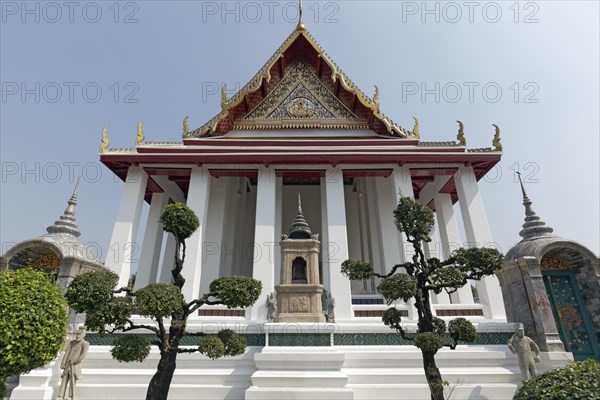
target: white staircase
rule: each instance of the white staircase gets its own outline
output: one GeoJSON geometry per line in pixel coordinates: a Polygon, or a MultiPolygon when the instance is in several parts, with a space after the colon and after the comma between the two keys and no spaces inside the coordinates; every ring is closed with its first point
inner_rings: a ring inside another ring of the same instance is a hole
{"type": "Polygon", "coordinates": [[[338,352],[335,347],[265,347],[261,353],[254,354],[257,370],[252,376],[252,385],[246,392],[246,400],[318,399],[345,400],[354,400],[353,391],[348,386],[348,376],[341,370],[344,363],[344,355],[338,352]]]}
{"type": "MultiPolygon", "coordinates": [[[[354,392],[354,400],[372,399],[383,400],[389,399],[428,400],[430,396],[424,373],[420,350],[413,346],[341,346],[337,348],[346,358],[342,371],[348,375],[348,385],[354,392]]],[[[449,399],[456,400],[466,399],[511,400],[521,380],[517,357],[508,351],[507,347],[502,345],[486,345],[484,346],[458,346],[456,350],[441,349],[436,356],[436,363],[440,369],[443,379],[449,382],[446,391],[449,399]]],[[[542,353],[542,359],[538,367],[538,372],[562,366],[567,361],[565,353],[542,353]]]]}
{"type": "MultiPolygon", "coordinates": [[[[413,346],[341,346],[319,347],[270,347],[249,347],[245,355],[212,360],[198,354],[179,354],[177,366],[169,394],[169,400],[207,399],[222,400],[304,399],[311,400],[384,400],[388,399],[425,400],[430,398],[423,370],[420,351],[413,346]]],[[[449,390],[453,390],[450,400],[468,399],[511,400],[520,380],[520,372],[516,358],[504,345],[460,346],[455,350],[442,349],[435,358],[444,379],[450,383],[449,390]]],[[[143,400],[150,380],[156,370],[159,354],[155,351],[142,363],[119,363],[111,358],[108,346],[90,346],[90,350],[83,362],[83,377],[77,384],[76,400],[143,400]]],[[[18,387],[13,390],[10,400],[27,400],[56,399],[61,372],[54,360],[46,367],[21,376],[18,387]]],[[[565,365],[570,358],[570,353],[542,353],[542,360],[538,365],[538,372],[565,365]]]]}

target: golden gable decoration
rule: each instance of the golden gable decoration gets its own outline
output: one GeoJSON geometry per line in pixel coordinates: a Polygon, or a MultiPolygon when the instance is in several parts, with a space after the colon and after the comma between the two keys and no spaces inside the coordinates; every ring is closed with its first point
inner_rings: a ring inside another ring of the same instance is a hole
{"type": "Polygon", "coordinates": [[[334,94],[322,84],[313,71],[304,62],[297,62],[289,71],[268,96],[244,117],[234,123],[234,128],[257,129],[284,128],[317,128],[330,127],[354,129],[368,129],[368,122],[360,119],[338,100],[334,94]]]}

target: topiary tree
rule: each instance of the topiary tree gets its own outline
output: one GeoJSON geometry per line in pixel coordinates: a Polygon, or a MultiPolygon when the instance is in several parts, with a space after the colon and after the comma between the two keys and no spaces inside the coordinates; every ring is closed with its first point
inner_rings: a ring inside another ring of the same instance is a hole
{"type": "Polygon", "coordinates": [[[444,291],[451,293],[468,283],[468,280],[478,280],[485,276],[490,275],[500,268],[503,258],[502,254],[495,249],[480,248],[458,249],[445,262],[435,258],[426,259],[421,243],[432,241],[429,236],[434,224],[433,212],[428,208],[407,197],[402,197],[394,213],[395,222],[399,231],[404,233],[408,242],[412,244],[415,253],[411,261],[394,266],[387,275],[375,273],[369,264],[353,260],[345,260],[342,265],[342,273],[352,280],[364,280],[375,276],[383,279],[376,289],[384,296],[388,305],[400,299],[407,301],[413,297],[418,316],[417,333],[409,333],[402,327],[400,311],[394,307],[389,308],[383,315],[384,324],[397,331],[404,339],[412,341],[422,352],[425,373],[430,390],[432,400],[444,400],[444,382],[435,361],[435,354],[443,347],[455,348],[459,342],[473,342],[476,338],[476,328],[467,320],[461,317],[450,321],[448,325],[441,319],[433,316],[430,299],[430,292],[438,294],[444,291]]]}
{"type": "Polygon", "coordinates": [[[119,277],[113,272],[91,272],[77,276],[67,289],[66,297],[71,307],[79,313],[86,313],[86,325],[89,330],[105,333],[124,332],[144,330],[154,333],[155,337],[151,340],[142,335],[132,334],[121,335],[112,343],[111,354],[117,360],[123,362],[143,361],[149,354],[151,345],[157,345],[160,351],[160,359],[156,371],[149,384],[146,400],[166,400],[176,365],[177,354],[199,352],[213,359],[243,354],[246,347],[245,339],[230,330],[224,330],[216,335],[206,335],[202,333],[185,331],[187,319],[201,306],[223,304],[230,308],[251,306],[258,298],[263,287],[260,282],[248,277],[236,276],[218,278],[210,284],[208,293],[190,302],[186,302],[181,291],[185,281],[181,274],[185,258],[185,242],[199,227],[199,220],[191,209],[180,203],[167,205],[160,218],[164,230],[174,235],[176,242],[176,252],[172,274],[173,284],[152,284],[134,292],[130,287],[114,290],[119,277]],[[194,348],[180,348],[180,342],[184,336],[198,336],[198,346],[194,348]],[[141,324],[134,322],[131,316],[134,312],[142,316],[151,318],[155,324],[141,324]],[[129,296],[118,296],[126,292],[129,296]]]}
{"type": "Polygon", "coordinates": [[[6,387],[6,379],[12,375],[25,373],[46,364],[56,357],[62,345],[66,334],[67,314],[67,305],[52,276],[42,271],[28,268],[24,268],[14,271],[0,271],[0,398],[3,398],[6,387]]]}
{"type": "Polygon", "coordinates": [[[574,362],[564,367],[546,372],[540,375],[535,376],[523,382],[523,386],[519,389],[512,400],[528,400],[532,399],[541,400],[556,400],[560,399],[579,400],[583,400],[600,399],[600,365],[595,359],[587,359],[586,361],[574,362]]]}

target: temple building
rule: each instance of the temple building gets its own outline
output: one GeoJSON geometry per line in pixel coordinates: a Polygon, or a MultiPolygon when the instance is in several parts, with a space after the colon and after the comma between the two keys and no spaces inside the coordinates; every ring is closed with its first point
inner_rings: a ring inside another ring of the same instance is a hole
{"type": "MultiPolygon", "coordinates": [[[[183,295],[189,301],[208,292],[210,282],[221,276],[246,275],[262,281],[262,293],[252,308],[231,310],[223,306],[203,306],[187,322],[187,331],[213,333],[228,327],[245,336],[249,347],[244,355],[216,360],[197,354],[180,354],[169,394],[172,399],[430,399],[419,348],[382,324],[381,315],[389,307],[376,290],[378,280],[350,282],[341,272],[341,263],[349,258],[369,262],[379,274],[411,259],[413,250],[396,228],[392,214],[402,196],[411,197],[435,211],[436,225],[424,250],[429,257],[447,258],[456,247],[494,246],[478,182],[501,160],[500,128],[496,124],[491,148],[469,149],[461,121],[455,141],[429,142],[421,140],[418,120],[407,130],[382,113],[377,86],[370,98],[353,83],[309,33],[301,17],[295,29],[259,71],[236,95],[228,97],[223,87],[220,113],[193,131],[184,118],[182,138],[168,143],[147,142],[140,122],[134,149],[111,149],[107,129],[103,129],[99,160],[125,183],[109,244],[119,249],[118,256],[106,258],[104,266],[120,276],[119,286],[125,286],[135,272],[135,290],[152,283],[170,283],[176,241],[164,232],[158,220],[166,204],[182,201],[197,213],[201,226],[186,242],[183,295]],[[137,269],[131,256],[140,249],[137,269]],[[149,204],[148,216],[143,218],[144,202],[149,204]]],[[[511,399],[521,380],[518,361],[506,345],[514,331],[514,322],[521,322],[542,348],[539,372],[565,365],[579,339],[598,334],[598,259],[587,249],[554,236],[533,211],[523,189],[527,217],[520,243],[508,253],[502,272],[465,286],[451,294],[432,295],[433,315],[448,320],[460,315],[472,321],[479,331],[475,344],[440,350],[435,359],[457,398],[511,399]],[[560,313],[570,300],[546,293],[544,285],[551,292],[568,286],[582,291],[578,305],[592,315],[582,326],[553,321],[552,312],[560,313]],[[577,327],[577,339],[568,330],[568,325],[577,327]]],[[[77,385],[77,399],[143,399],[159,358],[156,348],[143,363],[125,364],[112,360],[109,349],[111,335],[87,334],[91,349],[82,364],[83,378],[77,385]]],[[[56,362],[22,376],[10,399],[51,399],[57,392],[61,371],[56,362]]],[[[73,195],[64,217],[48,233],[77,237],[73,195]]],[[[406,331],[416,332],[417,313],[412,303],[399,301],[391,305],[399,309],[406,331]]],[[[27,256],[23,245],[4,258],[10,266],[27,256]]],[[[597,357],[597,343],[592,344],[585,356],[597,357]]],[[[195,346],[191,337],[182,346],[195,346]]]]}
{"type": "MultiPolygon", "coordinates": [[[[340,274],[340,263],[349,258],[370,261],[380,273],[411,257],[411,248],[406,246],[391,217],[400,195],[414,197],[437,212],[438,232],[442,245],[431,249],[431,254],[442,258],[465,243],[471,246],[493,245],[478,182],[502,158],[498,127],[493,149],[467,149],[462,124],[456,142],[426,142],[421,140],[417,120],[412,130],[405,129],[382,113],[377,86],[372,99],[359,89],[326,53],[300,22],[297,27],[247,85],[230,99],[223,93],[220,113],[199,128],[190,131],[184,119],[183,141],[168,143],[146,142],[140,124],[134,149],[108,149],[108,134],[104,131],[100,159],[125,185],[110,243],[117,243],[122,250],[131,249],[130,243],[141,244],[136,288],[155,282],[169,282],[174,241],[164,235],[156,220],[168,202],[184,202],[194,210],[200,219],[201,227],[187,242],[184,295],[188,300],[206,292],[211,281],[220,276],[233,275],[252,276],[263,283],[263,299],[280,281],[280,238],[294,218],[296,194],[301,193],[305,212],[313,230],[321,235],[319,273],[323,286],[335,299],[337,321],[351,321],[380,316],[384,306],[376,307],[376,281],[351,283],[340,274]],[[138,232],[144,201],[150,205],[145,232],[138,232]],[[455,212],[461,212],[466,237],[461,237],[455,212]]],[[[464,315],[495,321],[505,321],[502,296],[496,276],[477,282],[477,300],[469,284],[451,296],[440,295],[435,298],[436,313],[441,316],[464,315]]],[[[123,285],[133,272],[131,258],[124,253],[123,257],[106,259],[106,266],[120,275],[123,285]]],[[[265,322],[267,313],[265,304],[256,304],[243,315],[247,321],[265,322]]],[[[397,304],[409,319],[415,319],[415,313],[409,304],[397,304]]],[[[240,316],[241,310],[222,310],[222,316],[240,316]]]]}

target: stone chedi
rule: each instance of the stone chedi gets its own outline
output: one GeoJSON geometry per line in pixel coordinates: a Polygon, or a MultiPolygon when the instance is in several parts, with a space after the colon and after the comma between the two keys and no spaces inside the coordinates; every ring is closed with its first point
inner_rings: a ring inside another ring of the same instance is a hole
{"type": "Polygon", "coordinates": [[[317,235],[313,235],[302,211],[300,195],[298,193],[298,208],[296,217],[291,227],[288,235],[282,235],[281,248],[281,284],[276,286],[279,314],[274,318],[274,322],[326,322],[321,307],[322,303],[321,298],[324,286],[320,284],[319,275],[319,265],[318,260],[320,243],[317,235]]]}
{"type": "Polygon", "coordinates": [[[80,234],[75,214],[79,184],[79,178],[74,190],[67,203],[67,207],[62,215],[51,225],[47,227],[47,234],[23,241],[11,247],[0,259],[0,271],[6,269],[15,270],[29,265],[48,270],[54,270],[57,274],[57,285],[64,288],[76,276],[85,272],[104,269],[103,265],[97,258],[92,247],[83,243],[79,238],[80,234]]]}
{"type": "Polygon", "coordinates": [[[600,291],[600,270],[597,256],[580,244],[553,234],[553,229],[542,220],[533,209],[532,204],[521,181],[521,188],[525,213],[523,228],[519,234],[523,239],[507,252],[502,269],[496,273],[500,281],[508,321],[522,322],[524,330],[538,345],[542,352],[563,351],[572,352],[575,360],[590,358],[600,359],[600,350],[597,337],[600,330],[600,303],[597,298],[600,291]]]}

